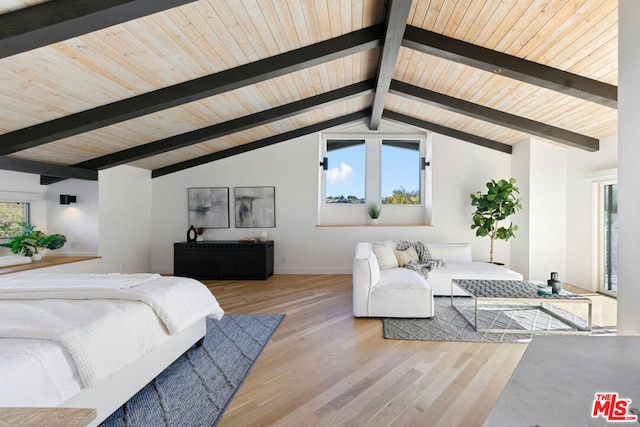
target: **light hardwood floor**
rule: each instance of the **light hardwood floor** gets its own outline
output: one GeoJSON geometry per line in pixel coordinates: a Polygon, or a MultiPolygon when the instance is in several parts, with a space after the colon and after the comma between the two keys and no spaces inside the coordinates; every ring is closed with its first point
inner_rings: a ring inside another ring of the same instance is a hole
{"type": "MultiPolygon", "coordinates": [[[[285,313],[286,317],[271,339],[222,417],[218,426],[389,426],[481,426],[526,348],[527,344],[496,344],[383,340],[381,321],[377,319],[362,319],[352,317],[351,275],[276,275],[265,281],[205,281],[227,313],[285,313]]],[[[599,311],[596,304],[594,322],[599,311]]]]}

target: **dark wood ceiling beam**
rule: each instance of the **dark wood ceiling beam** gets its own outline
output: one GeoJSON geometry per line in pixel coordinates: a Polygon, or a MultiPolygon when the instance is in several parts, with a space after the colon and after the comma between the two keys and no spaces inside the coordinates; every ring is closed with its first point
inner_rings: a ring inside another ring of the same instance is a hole
{"type": "Polygon", "coordinates": [[[376,90],[372,106],[372,113],[369,125],[370,130],[377,130],[379,127],[390,85],[404,35],[411,6],[413,0],[389,0],[385,26],[385,35],[378,66],[376,90]]]}
{"type": "Polygon", "coordinates": [[[302,128],[249,143],[179,163],[161,168],[152,171],[152,178],[155,178],[187,169],[254,150],[286,141],[306,135],[322,131],[329,128],[367,118],[370,116],[370,109],[366,109],[361,111],[302,128]]]}
{"type": "Polygon", "coordinates": [[[0,58],[3,58],[65,40],[111,26],[189,3],[196,0],[88,0],[56,0],[46,2],[0,15],[0,58]]]}
{"type": "Polygon", "coordinates": [[[84,180],[98,180],[98,171],[94,170],[90,170],[69,166],[57,165],[36,161],[4,156],[0,156],[0,170],[6,170],[51,176],[62,178],[72,178],[84,180]]]}
{"type": "Polygon", "coordinates": [[[512,146],[492,140],[433,123],[395,112],[389,110],[385,110],[382,116],[383,118],[406,124],[431,131],[435,133],[452,137],[464,141],[509,154],[512,154],[512,146]]]}
{"type": "Polygon", "coordinates": [[[380,46],[384,28],[379,24],[328,40],[224,71],[161,89],[22,129],[0,135],[0,155],[5,155],[130,119],[205,98],[294,72],[329,61],[351,55],[380,46]]]}
{"type": "Polygon", "coordinates": [[[340,102],[372,92],[374,87],[374,80],[368,80],[291,103],[214,125],[170,137],[79,163],[73,166],[91,169],[104,169],[131,162],[181,148],[198,143],[210,140],[265,124],[297,115],[340,101],[340,102]]]}
{"type": "Polygon", "coordinates": [[[617,109],[617,86],[612,85],[503,53],[412,26],[407,26],[402,45],[408,48],[504,76],[606,106],[617,109]]]}
{"type": "Polygon", "coordinates": [[[390,89],[391,93],[419,102],[427,104],[515,130],[577,148],[592,152],[599,150],[599,140],[591,137],[518,116],[452,97],[395,80],[393,80],[390,89]]]}

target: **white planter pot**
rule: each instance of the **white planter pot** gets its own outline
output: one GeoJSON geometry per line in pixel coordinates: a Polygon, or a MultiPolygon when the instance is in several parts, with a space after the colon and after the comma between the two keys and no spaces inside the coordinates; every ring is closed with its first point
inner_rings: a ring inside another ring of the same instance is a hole
{"type": "Polygon", "coordinates": [[[40,261],[42,259],[42,255],[38,253],[37,254],[33,254],[31,257],[32,261],[40,261]]]}

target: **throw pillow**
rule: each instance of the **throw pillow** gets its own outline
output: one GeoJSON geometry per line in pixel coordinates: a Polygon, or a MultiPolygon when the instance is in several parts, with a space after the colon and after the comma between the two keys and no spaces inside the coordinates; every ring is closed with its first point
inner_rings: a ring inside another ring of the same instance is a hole
{"type": "Polygon", "coordinates": [[[403,267],[410,262],[419,260],[419,257],[416,251],[413,247],[410,247],[403,251],[395,250],[394,253],[400,267],[403,267]]]}
{"type": "Polygon", "coordinates": [[[393,247],[384,246],[376,244],[372,244],[372,249],[378,260],[379,265],[381,270],[390,269],[390,268],[399,267],[398,261],[395,255],[393,247]]]}

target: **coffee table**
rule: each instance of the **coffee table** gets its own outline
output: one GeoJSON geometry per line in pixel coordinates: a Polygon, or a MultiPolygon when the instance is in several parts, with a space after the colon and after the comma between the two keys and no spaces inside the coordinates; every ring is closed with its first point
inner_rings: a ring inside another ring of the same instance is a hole
{"type": "Polygon", "coordinates": [[[505,333],[516,333],[571,334],[590,334],[592,330],[592,301],[588,298],[578,294],[563,290],[559,294],[541,295],[537,294],[537,286],[543,282],[511,280],[486,280],[452,279],[451,284],[451,306],[459,312],[474,328],[478,332],[505,333]],[[519,329],[506,329],[478,328],[478,314],[481,306],[488,306],[503,308],[521,308],[529,306],[543,311],[576,329],[575,331],[561,330],[519,329]],[[551,305],[555,302],[588,304],[588,323],[587,327],[579,325],[545,306],[545,304],[551,305]],[[468,293],[474,302],[475,308],[473,323],[463,314],[459,307],[455,305],[453,293],[454,285],[456,285],[468,293]],[[518,304],[509,306],[510,302],[518,304]]]}

